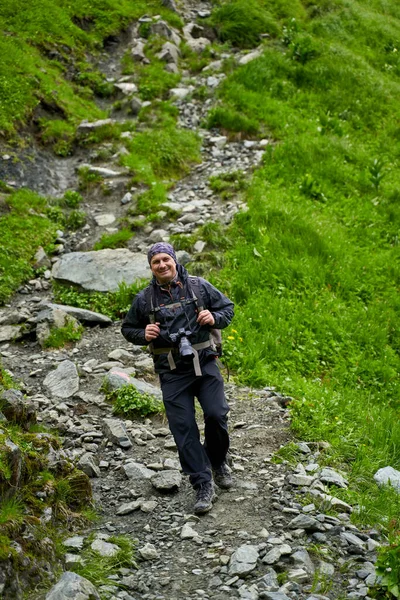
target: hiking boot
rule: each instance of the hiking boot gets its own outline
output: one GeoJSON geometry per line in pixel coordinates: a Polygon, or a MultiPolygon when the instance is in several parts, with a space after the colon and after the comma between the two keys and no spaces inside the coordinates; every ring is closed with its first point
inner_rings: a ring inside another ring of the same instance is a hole
{"type": "Polygon", "coordinates": [[[224,462],[219,468],[213,469],[214,480],[217,486],[223,489],[228,489],[232,487],[233,483],[231,471],[226,462],[224,462]]]}
{"type": "Polygon", "coordinates": [[[215,498],[214,485],[212,481],[201,484],[200,486],[196,491],[196,501],[194,507],[194,514],[202,514],[206,513],[212,509],[212,503],[215,498]]]}

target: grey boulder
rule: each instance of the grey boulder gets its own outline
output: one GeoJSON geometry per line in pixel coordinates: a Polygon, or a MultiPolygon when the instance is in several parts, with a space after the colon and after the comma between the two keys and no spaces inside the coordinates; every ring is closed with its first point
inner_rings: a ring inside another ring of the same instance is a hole
{"type": "Polygon", "coordinates": [[[104,250],[84,252],[74,252],[64,255],[54,265],[52,275],[58,281],[79,286],[85,290],[105,292],[116,291],[121,283],[132,284],[148,278],[150,274],[147,258],[144,254],[134,253],[126,249],[104,249],[104,250]]]}
{"type": "Polygon", "coordinates": [[[100,597],[96,589],[90,581],[83,577],[75,573],[66,571],[57,583],[46,596],[46,600],[100,600],[100,597]]]}

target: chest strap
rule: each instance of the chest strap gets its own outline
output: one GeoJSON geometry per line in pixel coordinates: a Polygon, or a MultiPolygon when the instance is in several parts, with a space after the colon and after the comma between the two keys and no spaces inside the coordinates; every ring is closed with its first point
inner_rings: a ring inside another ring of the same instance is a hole
{"type": "MultiPolygon", "coordinates": [[[[194,352],[193,364],[196,376],[201,376],[202,374],[199,358],[198,351],[210,347],[214,346],[213,342],[210,338],[209,340],[199,343],[191,345],[194,352]]],[[[153,355],[167,354],[167,359],[171,370],[176,369],[176,365],[174,360],[173,355],[177,353],[179,349],[172,347],[165,348],[151,348],[150,350],[153,355]]]]}

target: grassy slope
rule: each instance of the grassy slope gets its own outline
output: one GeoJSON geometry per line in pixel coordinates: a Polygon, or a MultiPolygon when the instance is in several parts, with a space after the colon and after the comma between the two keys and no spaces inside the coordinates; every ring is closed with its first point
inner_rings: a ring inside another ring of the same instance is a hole
{"type": "Polygon", "coordinates": [[[119,0],[72,0],[68,2],[47,0],[3,0],[0,5],[0,29],[2,33],[0,40],[0,133],[11,135],[18,125],[26,123],[36,106],[41,102],[53,107],[61,119],[66,117],[73,125],[86,118],[99,118],[104,115],[96,106],[93,100],[93,87],[99,83],[86,59],[86,52],[102,50],[104,39],[118,32],[135,19],[146,14],[160,14],[168,20],[177,20],[176,16],[162,7],[160,0],[119,0]]]}
{"type": "MultiPolygon", "coordinates": [[[[65,1],[35,0],[4,0],[0,8],[0,136],[18,144],[18,131],[34,118],[38,136],[46,146],[62,156],[73,153],[75,144],[89,145],[110,139],[117,140],[124,126],[106,127],[85,138],[76,139],[76,127],[84,118],[92,121],[108,115],[97,107],[95,97],[112,93],[112,87],[90,62],[103,48],[104,40],[145,14],[157,14],[175,26],[180,27],[182,23],[179,16],[163,7],[161,0],[127,0],[65,1]]],[[[0,304],[5,302],[22,282],[33,275],[31,260],[37,248],[41,245],[50,249],[55,236],[55,222],[62,227],[78,227],[79,223],[69,223],[62,215],[61,209],[49,209],[47,200],[26,190],[15,194],[4,194],[0,199],[7,209],[0,216],[0,304]],[[15,235],[26,230],[27,236],[15,235]]],[[[180,133],[170,108],[166,106],[165,111],[168,124],[165,131],[138,134],[132,143],[132,152],[126,161],[136,181],[152,184],[168,177],[174,178],[187,169],[189,161],[199,159],[199,139],[189,132],[180,133]],[[149,153],[146,149],[150,144],[154,151],[149,153]]],[[[140,94],[154,97],[165,95],[169,87],[177,82],[178,76],[164,72],[164,78],[158,76],[161,64],[156,61],[136,74],[133,60],[128,64],[140,84],[140,94]],[[151,75],[156,80],[151,87],[146,81],[151,75]]],[[[9,191],[2,182],[0,164],[0,190],[9,191]]],[[[157,198],[152,198],[151,205],[155,210],[158,205],[157,198]]],[[[127,127],[136,128],[133,121],[127,127]]]]}
{"type": "MultiPolygon", "coordinates": [[[[279,39],[270,40],[262,57],[231,73],[220,92],[222,112],[232,110],[257,121],[260,132],[266,132],[274,139],[247,195],[250,210],[237,218],[229,237],[235,242],[218,280],[237,302],[236,330],[226,342],[229,362],[244,382],[256,385],[276,384],[297,398],[292,411],[294,428],[302,437],[330,440],[334,457],[350,471],[359,504],[366,506],[361,517],[367,522],[387,521],[395,510],[388,509],[371,477],[377,468],[389,465],[400,469],[399,376],[400,367],[399,300],[400,263],[399,240],[400,211],[399,130],[400,56],[400,10],[397,2],[339,0],[307,6],[308,16],[294,22],[288,19],[279,39]]],[[[393,509],[398,510],[399,499],[391,496],[393,509]]],[[[271,9],[272,3],[260,2],[271,9]]]]}

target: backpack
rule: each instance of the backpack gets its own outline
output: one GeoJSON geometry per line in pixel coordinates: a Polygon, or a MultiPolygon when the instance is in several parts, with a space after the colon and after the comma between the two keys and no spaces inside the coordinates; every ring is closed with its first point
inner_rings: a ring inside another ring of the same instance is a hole
{"type": "MultiPolygon", "coordinates": [[[[198,277],[189,275],[187,281],[187,285],[189,292],[192,296],[192,298],[195,302],[198,311],[204,310],[204,305],[201,290],[200,281],[198,277]]],[[[150,285],[144,290],[145,300],[146,312],[150,317],[150,322],[155,322],[154,314],[157,309],[154,305],[152,290],[152,285],[150,285]]],[[[218,357],[222,357],[222,337],[220,329],[214,328],[210,330],[210,338],[213,344],[213,346],[218,357]]]]}

